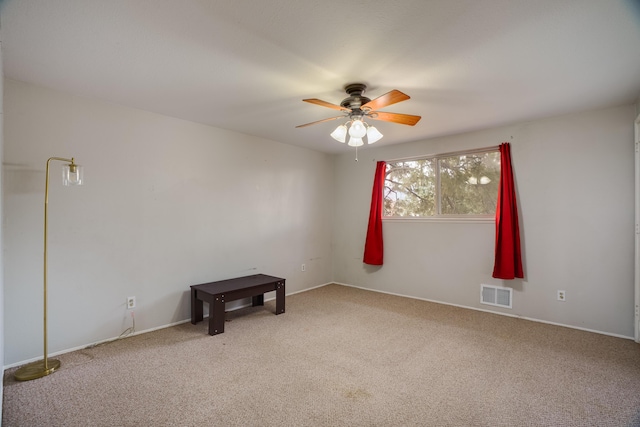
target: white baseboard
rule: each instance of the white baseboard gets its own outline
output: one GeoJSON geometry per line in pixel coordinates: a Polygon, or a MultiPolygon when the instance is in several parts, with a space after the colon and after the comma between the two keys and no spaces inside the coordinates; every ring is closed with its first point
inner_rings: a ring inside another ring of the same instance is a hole
{"type": "Polygon", "coordinates": [[[615,337],[620,338],[634,340],[634,337],[585,328],[533,318],[517,315],[484,309],[445,302],[424,298],[384,291],[337,282],[332,282],[338,285],[391,295],[407,298],[425,301],[440,304],[458,307],[459,308],[467,309],[501,315],[530,321],[558,326],[589,332],[615,337]]]}
{"type": "MultiPolygon", "coordinates": [[[[52,353],[47,357],[53,357],[75,351],[94,347],[106,343],[158,330],[189,322],[192,320],[189,318],[184,320],[179,321],[156,327],[134,332],[134,333],[122,337],[118,336],[71,348],[52,353]]],[[[4,366],[4,370],[34,362],[41,360],[41,357],[37,357],[9,364],[4,366]]],[[[315,289],[334,283],[333,281],[328,283],[285,294],[288,296],[304,292],[315,289]]],[[[252,305],[249,303],[229,308],[227,311],[232,311],[250,306],[252,305]]],[[[276,296],[264,300],[267,301],[274,300],[276,296]]],[[[209,316],[203,316],[206,318],[209,316]]]]}
{"type": "MultiPolygon", "coordinates": [[[[617,334],[553,322],[506,313],[473,307],[450,303],[424,298],[384,291],[351,285],[334,281],[308,288],[285,294],[288,296],[294,295],[323,287],[332,284],[355,288],[362,290],[380,293],[446,305],[510,317],[541,323],[553,325],[620,338],[634,340],[634,337],[617,334]]],[[[93,347],[106,343],[174,326],[185,323],[190,322],[190,318],[156,327],[138,331],[124,337],[114,337],[75,347],[52,353],[48,357],[54,357],[62,354],[93,347]]],[[[40,356],[35,358],[29,359],[17,362],[4,366],[4,370],[19,366],[40,360],[40,356]]],[[[232,311],[250,306],[252,304],[246,304],[230,308],[228,311],[232,311]]],[[[264,300],[267,301],[274,300],[275,296],[264,300]]]]}
{"type": "MultiPolygon", "coordinates": [[[[131,334],[121,337],[120,336],[109,338],[91,343],[55,352],[48,355],[48,357],[54,357],[63,354],[75,351],[94,347],[106,343],[128,338],[134,336],[158,330],[174,326],[188,322],[190,322],[190,319],[184,320],[157,327],[135,332],[131,334]]],[[[4,370],[30,363],[42,360],[42,357],[38,357],[30,359],[17,362],[4,366],[4,370]]]]}

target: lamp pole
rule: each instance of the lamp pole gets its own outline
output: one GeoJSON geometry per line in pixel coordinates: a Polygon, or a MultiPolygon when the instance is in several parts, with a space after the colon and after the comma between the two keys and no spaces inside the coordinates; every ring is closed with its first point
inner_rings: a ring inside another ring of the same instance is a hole
{"type": "Polygon", "coordinates": [[[44,288],[43,297],[43,325],[44,355],[43,360],[28,364],[18,369],[14,375],[16,380],[25,381],[36,379],[50,374],[56,371],[60,366],[60,361],[56,359],[48,360],[47,327],[47,262],[48,210],[49,174],[50,162],[54,160],[67,163],[63,168],[63,186],[82,185],[82,167],[76,164],[73,157],[70,159],[58,157],[52,157],[47,160],[46,165],[45,199],[44,204],[44,240],[43,273],[43,280],[44,288]]]}

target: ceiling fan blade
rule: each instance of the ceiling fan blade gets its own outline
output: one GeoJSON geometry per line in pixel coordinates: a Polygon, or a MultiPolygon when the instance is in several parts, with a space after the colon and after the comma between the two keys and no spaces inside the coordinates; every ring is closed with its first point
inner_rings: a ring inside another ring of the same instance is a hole
{"type": "Polygon", "coordinates": [[[342,118],[344,118],[347,116],[339,116],[335,117],[327,118],[325,119],[308,123],[301,125],[296,126],[296,128],[300,128],[305,127],[316,124],[320,123],[334,120],[342,118]]]}
{"type": "Polygon", "coordinates": [[[410,115],[406,114],[394,113],[377,111],[370,114],[369,118],[376,120],[386,121],[405,125],[414,126],[421,118],[421,116],[410,115]]]}
{"type": "Polygon", "coordinates": [[[306,102],[325,107],[333,109],[347,112],[351,112],[351,109],[347,108],[318,99],[312,98],[314,99],[303,99],[304,102],[306,102]]]}
{"type": "Polygon", "coordinates": [[[374,111],[387,106],[403,101],[410,99],[410,97],[402,92],[397,90],[393,90],[376,98],[361,106],[361,109],[365,109],[370,111],[374,111]]]}

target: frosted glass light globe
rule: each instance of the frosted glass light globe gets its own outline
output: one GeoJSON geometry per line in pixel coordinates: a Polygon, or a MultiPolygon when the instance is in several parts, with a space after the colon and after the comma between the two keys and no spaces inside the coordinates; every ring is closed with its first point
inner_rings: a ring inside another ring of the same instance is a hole
{"type": "Polygon", "coordinates": [[[369,126],[367,130],[367,138],[368,144],[372,144],[381,139],[383,136],[375,127],[371,126],[369,126]]]}
{"type": "Polygon", "coordinates": [[[363,122],[362,121],[357,119],[353,121],[349,129],[349,135],[353,138],[361,138],[365,136],[367,131],[365,126],[363,122]]]}
{"type": "Polygon", "coordinates": [[[364,145],[362,138],[351,137],[349,140],[348,145],[354,147],[358,147],[364,145]]]}
{"type": "Polygon", "coordinates": [[[347,127],[344,125],[339,125],[330,135],[331,137],[339,142],[344,143],[346,140],[347,131],[347,127]]]}

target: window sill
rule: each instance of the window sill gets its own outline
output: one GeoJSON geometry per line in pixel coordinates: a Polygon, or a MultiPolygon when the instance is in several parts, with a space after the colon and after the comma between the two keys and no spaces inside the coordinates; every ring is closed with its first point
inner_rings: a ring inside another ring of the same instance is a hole
{"type": "Polygon", "coordinates": [[[495,224],[495,216],[439,216],[437,217],[402,218],[388,217],[382,217],[383,222],[398,223],[424,222],[431,223],[472,223],[495,224]]]}

